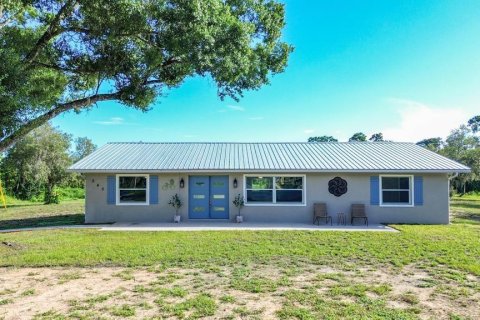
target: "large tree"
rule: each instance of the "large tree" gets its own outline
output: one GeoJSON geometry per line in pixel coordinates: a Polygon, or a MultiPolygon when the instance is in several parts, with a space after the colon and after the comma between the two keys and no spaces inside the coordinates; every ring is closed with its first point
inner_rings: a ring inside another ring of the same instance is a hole
{"type": "Polygon", "coordinates": [[[12,0],[0,2],[0,151],[4,150],[33,129],[62,113],[73,110],[78,112],[101,101],[115,100],[129,107],[146,111],[156,98],[161,97],[167,89],[179,86],[186,78],[194,76],[209,76],[217,85],[219,97],[238,99],[245,90],[257,89],[269,82],[269,76],[283,71],[292,47],[280,40],[284,24],[284,6],[272,0],[41,0],[12,0]]]}
{"type": "Polygon", "coordinates": [[[62,183],[68,176],[66,169],[71,163],[69,152],[71,136],[61,132],[47,124],[32,131],[20,140],[11,148],[8,151],[0,166],[6,187],[10,194],[21,199],[29,199],[44,192],[44,197],[46,204],[55,200],[54,193],[55,187],[62,183]]]}

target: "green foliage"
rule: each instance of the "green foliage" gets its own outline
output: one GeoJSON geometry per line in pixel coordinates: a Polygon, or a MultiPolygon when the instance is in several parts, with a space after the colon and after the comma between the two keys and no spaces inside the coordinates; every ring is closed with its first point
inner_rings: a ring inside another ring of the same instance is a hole
{"type": "Polygon", "coordinates": [[[451,131],[451,132],[444,142],[440,137],[421,140],[416,144],[425,148],[459,162],[471,168],[472,172],[460,174],[452,180],[451,186],[453,187],[455,192],[463,194],[469,191],[480,190],[480,137],[477,135],[480,116],[475,116],[470,119],[466,125],[462,125],[458,128],[451,131]]]}
{"type": "Polygon", "coordinates": [[[338,140],[332,136],[328,136],[324,135],[325,136],[320,136],[310,137],[308,138],[308,142],[338,142],[338,140]]]}
{"type": "Polygon", "coordinates": [[[240,212],[245,203],[244,198],[241,194],[238,194],[234,199],[232,202],[238,210],[238,214],[240,217],[240,212]]]}
{"type": "Polygon", "coordinates": [[[239,99],[245,90],[256,90],[268,83],[270,76],[284,71],[292,47],[280,40],[286,19],[284,5],[275,1],[228,0],[160,1],[126,0],[122,1],[90,0],[34,1],[9,1],[7,5],[1,3],[0,30],[0,101],[0,150],[4,150],[27,133],[62,112],[87,108],[99,101],[116,100],[127,106],[146,112],[153,101],[170,89],[177,87],[186,79],[193,76],[210,77],[217,85],[219,98],[239,99]]]}
{"type": "Polygon", "coordinates": [[[57,187],[55,190],[58,195],[60,200],[63,201],[74,200],[81,199],[85,199],[85,188],[61,187],[57,187]]]}
{"type": "Polygon", "coordinates": [[[424,139],[416,143],[416,144],[425,148],[431,151],[439,153],[438,152],[443,148],[444,144],[442,138],[438,137],[434,138],[430,138],[424,139]]]}
{"type": "Polygon", "coordinates": [[[59,195],[54,188],[53,190],[46,189],[45,191],[44,198],[44,204],[58,204],[60,203],[60,199],[59,195]]]}
{"type": "Polygon", "coordinates": [[[360,132],[356,132],[349,140],[349,142],[363,142],[367,141],[367,137],[364,133],[360,132]]]}
{"type": "MultiPolygon", "coordinates": [[[[97,147],[92,140],[86,137],[79,137],[74,140],[74,150],[71,155],[72,162],[74,163],[82,159],[90,154],[95,151],[97,147]]],[[[70,173],[65,184],[70,187],[77,188],[84,188],[85,182],[84,175],[77,173],[70,173]]]]}
{"type": "Polygon", "coordinates": [[[377,133],[373,134],[370,138],[369,141],[374,142],[379,142],[384,141],[383,134],[384,133],[377,133]]]}
{"type": "Polygon", "coordinates": [[[71,164],[70,157],[68,151],[71,139],[70,135],[60,132],[48,124],[33,131],[18,142],[13,148],[9,149],[0,166],[5,188],[7,192],[22,200],[30,199],[38,196],[45,191],[45,201],[48,203],[55,203],[58,199],[54,189],[67,178],[68,174],[65,169],[71,164]]]}
{"type": "Polygon", "coordinates": [[[75,150],[72,155],[72,159],[74,163],[82,159],[87,156],[93,152],[97,149],[97,147],[93,142],[92,140],[86,137],[79,137],[75,139],[75,150]]]}
{"type": "Polygon", "coordinates": [[[84,176],[76,173],[68,173],[66,170],[71,163],[93,152],[96,147],[87,137],[75,139],[75,151],[70,156],[69,152],[71,145],[71,136],[51,127],[48,123],[33,131],[23,138],[13,147],[8,150],[0,161],[1,178],[7,193],[22,200],[43,201],[47,204],[58,203],[62,200],[84,199],[85,195],[84,186],[84,176]]]}
{"type": "Polygon", "coordinates": [[[476,133],[480,131],[480,115],[479,115],[472,117],[468,122],[468,127],[473,131],[471,132],[476,133]]]}
{"type": "Polygon", "coordinates": [[[182,206],[183,204],[178,194],[174,194],[170,199],[168,203],[171,206],[176,210],[176,215],[178,215],[178,211],[182,206]]]}

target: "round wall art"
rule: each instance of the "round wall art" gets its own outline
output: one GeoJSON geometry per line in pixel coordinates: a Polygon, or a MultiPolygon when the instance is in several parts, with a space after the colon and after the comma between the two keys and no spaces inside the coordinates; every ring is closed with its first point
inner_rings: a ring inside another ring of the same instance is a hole
{"type": "Polygon", "coordinates": [[[337,197],[339,197],[347,192],[347,181],[339,177],[336,177],[329,181],[328,185],[328,189],[330,193],[337,197]]]}

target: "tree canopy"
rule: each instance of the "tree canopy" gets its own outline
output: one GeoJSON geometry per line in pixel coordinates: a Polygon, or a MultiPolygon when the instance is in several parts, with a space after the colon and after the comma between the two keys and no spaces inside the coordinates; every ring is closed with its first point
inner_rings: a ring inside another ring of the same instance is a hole
{"type": "Polygon", "coordinates": [[[358,132],[354,134],[353,135],[349,140],[349,142],[363,142],[367,141],[367,137],[364,133],[360,132],[358,132]]]}
{"type": "Polygon", "coordinates": [[[480,115],[476,115],[478,116],[475,116],[470,119],[469,120],[467,124],[468,126],[472,131],[474,133],[480,132],[480,115]]]}
{"type": "Polygon", "coordinates": [[[441,137],[436,137],[434,138],[430,138],[424,139],[416,143],[418,145],[430,150],[438,153],[443,147],[444,146],[444,142],[441,137]]]}
{"type": "Polygon", "coordinates": [[[12,194],[21,199],[30,199],[35,196],[38,196],[41,192],[45,193],[44,199],[46,203],[55,202],[54,195],[54,188],[68,177],[66,170],[71,163],[69,151],[71,136],[65,133],[60,132],[47,124],[32,131],[20,140],[9,150],[0,165],[6,189],[12,194]]]}
{"type": "Polygon", "coordinates": [[[101,101],[116,100],[127,106],[146,112],[157,97],[163,97],[167,89],[177,87],[187,78],[193,76],[210,76],[216,84],[219,98],[239,99],[245,90],[255,90],[268,83],[270,75],[283,72],[292,47],[280,39],[284,24],[284,5],[272,0],[121,0],[117,1],[97,0],[12,0],[0,3],[0,135],[0,151],[5,150],[28,132],[64,112],[72,110],[78,112],[101,101]]]}
{"type": "Polygon", "coordinates": [[[384,141],[383,134],[383,133],[379,132],[381,133],[377,133],[373,134],[372,135],[369,139],[369,141],[374,142],[379,142],[384,141]]]}
{"type": "Polygon", "coordinates": [[[477,119],[480,120],[480,116],[475,116],[468,121],[466,125],[462,125],[458,128],[451,131],[444,142],[440,137],[424,139],[416,143],[423,147],[466,165],[472,169],[472,173],[462,173],[453,179],[451,184],[454,189],[462,194],[472,190],[480,190],[480,139],[476,134],[478,131],[475,126],[477,119]]]}
{"type": "Polygon", "coordinates": [[[320,136],[310,137],[308,138],[308,142],[338,142],[338,140],[332,136],[328,136],[324,135],[325,136],[320,136]]]}

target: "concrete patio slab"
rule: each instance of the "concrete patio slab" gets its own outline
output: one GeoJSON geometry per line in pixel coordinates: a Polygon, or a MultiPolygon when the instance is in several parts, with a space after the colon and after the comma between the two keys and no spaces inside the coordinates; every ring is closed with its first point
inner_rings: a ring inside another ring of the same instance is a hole
{"type": "Polygon", "coordinates": [[[276,230],[280,231],[287,230],[316,231],[327,231],[382,232],[399,232],[399,231],[385,225],[379,224],[372,224],[368,226],[362,225],[355,226],[321,225],[319,226],[310,224],[292,223],[258,223],[248,222],[240,223],[212,221],[204,222],[190,222],[176,223],[115,223],[101,228],[102,231],[217,231],[240,230],[276,230]]]}

